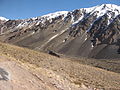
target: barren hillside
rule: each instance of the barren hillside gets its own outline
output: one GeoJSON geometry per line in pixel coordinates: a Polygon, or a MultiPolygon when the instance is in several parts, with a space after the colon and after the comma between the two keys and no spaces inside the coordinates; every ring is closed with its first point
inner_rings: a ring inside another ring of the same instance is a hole
{"type": "Polygon", "coordinates": [[[35,51],[24,48],[17,47],[17,46],[0,43],[0,51],[1,55],[0,60],[0,70],[5,70],[6,73],[7,71],[7,75],[9,78],[4,81],[5,80],[0,80],[0,85],[2,86],[0,89],[5,90],[9,88],[5,86],[7,85],[6,84],[12,89],[13,87],[13,90],[16,90],[16,88],[24,90],[25,89],[29,90],[30,88],[33,90],[44,90],[45,87],[46,89],[47,90],[81,90],[85,89],[90,90],[94,90],[95,88],[109,90],[119,90],[120,88],[120,74],[108,71],[94,67],[88,65],[84,65],[79,62],[74,61],[72,60],[62,59],[52,56],[51,55],[35,51]],[[29,84],[24,84],[24,83],[28,83],[29,84]],[[32,85],[33,87],[30,86],[32,85]]]}

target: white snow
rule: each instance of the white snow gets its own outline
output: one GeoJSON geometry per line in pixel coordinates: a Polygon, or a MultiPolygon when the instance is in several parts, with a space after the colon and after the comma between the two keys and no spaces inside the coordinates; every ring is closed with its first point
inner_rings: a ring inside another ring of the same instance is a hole
{"type": "Polygon", "coordinates": [[[69,11],[58,11],[60,12],[51,13],[40,17],[47,17],[49,19],[57,17],[61,15],[67,16],[68,12],[69,11]]]}
{"type": "Polygon", "coordinates": [[[39,20],[36,24],[36,26],[40,24],[39,20]]]}
{"type": "Polygon", "coordinates": [[[87,39],[87,35],[86,33],[85,40],[86,42],[87,39]]]}
{"type": "MultiPolygon", "coordinates": [[[[109,20],[108,18],[108,26],[114,18],[119,14],[120,14],[120,6],[119,6],[112,4],[101,4],[103,5],[99,5],[92,7],[88,8],[84,8],[78,9],[82,12],[85,11],[86,13],[90,13],[91,14],[95,13],[97,16],[96,20],[100,17],[107,13],[109,20]],[[115,15],[114,16],[111,14],[115,13],[115,15]],[[108,13],[107,12],[109,11],[112,11],[108,13]]],[[[57,11],[59,12],[51,13],[46,15],[40,16],[42,17],[38,17],[30,18],[33,20],[31,22],[27,22],[27,20],[25,23],[25,21],[17,26],[19,28],[23,27],[31,23],[35,22],[36,25],[39,25],[41,22],[44,26],[45,22],[45,21],[49,20],[50,24],[52,21],[52,19],[60,16],[64,16],[62,18],[62,20],[64,20],[66,16],[67,16],[69,12],[67,11],[57,11]]],[[[78,23],[85,17],[84,13],[82,13],[82,14],[77,21],[74,21],[74,15],[72,15],[72,11],[70,12],[71,14],[72,20],[71,18],[72,25],[74,25],[78,23]]],[[[9,20],[3,17],[0,17],[1,20],[9,20]]],[[[30,21],[29,19],[28,21],[30,21]]]]}
{"type": "Polygon", "coordinates": [[[91,44],[92,49],[94,47],[92,43],[91,44]]]}
{"type": "MultiPolygon", "coordinates": [[[[97,19],[102,16],[106,14],[107,14],[109,19],[108,22],[108,26],[112,20],[113,19],[118,15],[120,14],[120,6],[119,6],[112,4],[101,4],[103,5],[98,5],[94,7],[86,8],[79,9],[79,10],[84,11],[87,13],[93,14],[94,12],[97,16],[96,19],[97,19]],[[112,15],[114,12],[114,16],[112,15]],[[107,12],[110,11],[109,13],[107,12]]],[[[73,24],[71,25],[73,25],[81,21],[84,16],[83,14],[77,21],[73,22],[73,24]]]]}
{"type": "MultiPolygon", "coordinates": [[[[87,8],[83,8],[79,9],[81,12],[85,11],[87,13],[92,13],[90,14],[96,13],[97,17],[96,20],[100,18],[102,16],[107,13],[108,17],[109,18],[108,21],[108,26],[116,16],[120,14],[120,6],[119,6],[112,4],[101,4],[103,5],[98,5],[94,7],[87,8]],[[114,16],[112,15],[114,12],[115,14],[114,16]],[[107,12],[109,11],[112,11],[108,13],[107,12]]],[[[49,20],[49,22],[52,22],[52,18],[57,18],[55,17],[63,16],[62,19],[64,20],[66,16],[67,16],[69,12],[67,11],[57,11],[59,12],[52,13],[45,15],[44,15],[40,17],[36,17],[26,20],[22,20],[24,21],[20,23],[17,27],[18,28],[20,28],[28,26],[28,25],[31,26],[35,24],[38,25],[41,23],[45,24],[44,22],[47,20],[49,20]]],[[[72,11],[70,12],[71,14],[71,19],[72,25],[74,25],[78,23],[85,17],[84,13],[82,13],[82,14],[77,21],[74,21],[74,15],[72,15],[72,11]]],[[[0,20],[4,20],[7,21],[10,19],[3,18],[5,17],[0,17],[0,20]]],[[[91,22],[91,26],[92,28],[92,24],[91,22]]],[[[87,33],[89,30],[88,28],[87,33]]]]}
{"type": "Polygon", "coordinates": [[[42,48],[55,38],[64,33],[64,32],[69,28],[65,29],[60,32],[52,37],[42,45],[39,49],[41,49],[42,48]]]}
{"type": "Polygon", "coordinates": [[[116,16],[120,14],[120,6],[119,6],[112,4],[104,4],[94,7],[90,8],[86,8],[87,12],[89,12],[93,13],[97,11],[99,12],[95,14],[97,14],[97,16],[96,20],[94,20],[94,21],[91,25],[89,29],[86,31],[89,32],[89,31],[93,25],[95,21],[97,21],[100,17],[106,14],[107,14],[108,20],[108,24],[106,25],[109,25],[113,20],[116,16]],[[114,15],[111,14],[115,13],[114,14],[114,15]],[[109,11],[111,12],[108,12],[109,11]]]}
{"type": "Polygon", "coordinates": [[[50,42],[52,40],[58,36],[64,33],[67,29],[63,30],[59,33],[50,38],[46,43],[50,42]]]}
{"type": "Polygon", "coordinates": [[[75,16],[71,15],[71,22],[74,23],[74,17],[75,16]]]}
{"type": "Polygon", "coordinates": [[[120,10],[120,6],[119,6],[112,4],[101,4],[103,5],[99,5],[94,7],[88,8],[83,8],[85,9],[87,13],[91,12],[95,13],[94,12],[98,11],[97,16],[98,17],[99,17],[105,14],[109,11],[111,11],[115,13],[115,17],[116,16],[119,14],[120,10]]]}
{"type": "Polygon", "coordinates": [[[6,17],[1,17],[0,15],[0,20],[6,21],[10,20],[5,18],[6,17]]]}
{"type": "Polygon", "coordinates": [[[52,21],[52,19],[63,15],[62,21],[63,20],[65,20],[63,19],[67,16],[68,12],[69,11],[57,11],[59,12],[52,13],[38,17],[36,17],[30,18],[37,23],[35,24],[38,25],[40,24],[38,23],[43,23],[43,25],[45,21],[49,20],[50,24],[52,21]]]}
{"type": "Polygon", "coordinates": [[[33,17],[32,20],[35,20],[39,17],[33,17]]]}
{"type": "Polygon", "coordinates": [[[78,22],[82,20],[84,16],[82,15],[79,19],[72,24],[73,25],[77,24],[78,22]]]}
{"type": "Polygon", "coordinates": [[[17,27],[17,28],[21,28],[25,26],[26,25],[27,27],[28,23],[27,22],[24,22],[20,23],[17,27]]]}
{"type": "Polygon", "coordinates": [[[99,11],[99,13],[97,13],[98,17],[99,17],[105,14],[109,11],[111,11],[115,13],[115,17],[119,14],[117,10],[116,12],[116,8],[118,10],[120,10],[120,6],[115,5],[113,4],[114,5],[110,4],[104,4],[100,6],[95,9],[95,11],[99,11]]]}
{"type": "Polygon", "coordinates": [[[63,21],[66,16],[67,16],[68,12],[69,11],[58,11],[60,12],[51,13],[40,17],[44,19],[42,20],[41,18],[42,23],[44,23],[45,19],[47,20],[51,20],[49,21],[52,22],[52,18],[55,18],[59,16],[63,15],[63,19],[62,17],[63,21]]]}
{"type": "Polygon", "coordinates": [[[87,39],[88,38],[85,38],[85,42],[87,39]]]}
{"type": "Polygon", "coordinates": [[[88,13],[92,12],[99,6],[93,6],[95,7],[85,8],[79,9],[81,10],[85,10],[87,14],[88,13]]]}

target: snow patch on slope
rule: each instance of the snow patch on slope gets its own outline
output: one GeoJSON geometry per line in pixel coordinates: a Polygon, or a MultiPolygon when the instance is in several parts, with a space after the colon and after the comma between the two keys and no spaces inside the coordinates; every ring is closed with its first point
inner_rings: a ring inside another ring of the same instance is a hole
{"type": "Polygon", "coordinates": [[[47,20],[50,20],[48,21],[52,22],[52,19],[55,18],[56,18],[63,15],[63,18],[62,19],[64,20],[68,13],[68,11],[58,11],[60,12],[51,13],[40,17],[41,19],[41,23],[43,23],[47,20]]]}
{"type": "Polygon", "coordinates": [[[64,15],[64,17],[66,17],[68,13],[68,11],[58,11],[60,12],[51,13],[40,17],[47,18],[48,20],[54,18],[55,18],[59,16],[64,15]]]}
{"type": "Polygon", "coordinates": [[[73,25],[77,24],[78,22],[82,20],[84,16],[82,15],[79,19],[72,24],[73,25]]]}
{"type": "Polygon", "coordinates": [[[112,4],[103,4],[101,5],[96,7],[94,11],[92,12],[98,11],[97,16],[98,17],[102,16],[108,12],[109,11],[114,12],[115,13],[115,17],[119,14],[120,10],[119,12],[120,8],[120,6],[119,6],[112,4]]]}

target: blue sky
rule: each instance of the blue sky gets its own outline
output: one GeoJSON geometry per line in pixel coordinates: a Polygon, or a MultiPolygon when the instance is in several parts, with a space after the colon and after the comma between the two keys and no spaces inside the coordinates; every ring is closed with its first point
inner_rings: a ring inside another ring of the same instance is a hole
{"type": "Polygon", "coordinates": [[[54,12],[59,11],[70,11],[76,9],[89,7],[102,4],[115,4],[120,5],[120,0],[0,0],[0,16],[7,17],[5,18],[12,19],[23,19],[33,17],[39,16],[54,12]]]}

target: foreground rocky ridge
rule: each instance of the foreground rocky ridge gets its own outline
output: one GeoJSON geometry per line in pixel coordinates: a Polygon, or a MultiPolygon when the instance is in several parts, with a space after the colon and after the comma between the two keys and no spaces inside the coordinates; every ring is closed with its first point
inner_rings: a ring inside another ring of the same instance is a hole
{"type": "Polygon", "coordinates": [[[64,11],[53,13],[39,17],[29,19],[21,20],[15,20],[1,21],[0,28],[1,33],[0,36],[0,41],[10,43],[24,47],[30,48],[35,50],[47,52],[50,51],[58,52],[57,53],[75,57],[75,56],[79,57],[83,56],[84,57],[102,59],[102,58],[107,59],[113,59],[120,58],[120,54],[119,56],[120,50],[120,38],[119,34],[120,26],[120,6],[109,4],[104,4],[89,8],[78,9],[70,12],[66,11],[64,11]]]}

